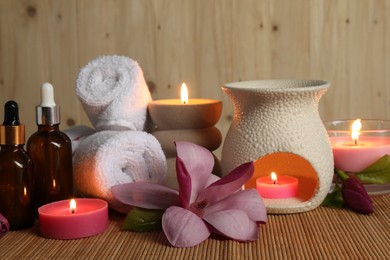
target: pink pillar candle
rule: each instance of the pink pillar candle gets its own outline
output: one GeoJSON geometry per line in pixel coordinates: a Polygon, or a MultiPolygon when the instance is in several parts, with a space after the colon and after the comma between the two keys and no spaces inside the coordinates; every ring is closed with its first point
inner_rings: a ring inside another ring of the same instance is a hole
{"type": "Polygon", "coordinates": [[[298,195],[298,179],[294,177],[287,175],[278,176],[276,181],[271,178],[271,176],[261,177],[256,180],[256,187],[259,193],[263,198],[278,199],[289,198],[294,197],[298,195]]]}
{"type": "Polygon", "coordinates": [[[107,228],[109,223],[108,218],[108,205],[106,201],[99,199],[83,198],[75,199],[76,205],[76,209],[71,209],[70,204],[70,200],[64,200],[55,202],[41,206],[38,210],[39,216],[39,225],[42,236],[55,239],[76,239],[95,235],[104,232],[107,228]]]}
{"type": "Polygon", "coordinates": [[[374,163],[378,160],[383,156],[390,153],[390,137],[378,136],[360,136],[356,145],[350,136],[338,136],[336,137],[330,137],[331,142],[333,150],[335,167],[338,169],[348,172],[359,172],[363,170],[374,163]]]}

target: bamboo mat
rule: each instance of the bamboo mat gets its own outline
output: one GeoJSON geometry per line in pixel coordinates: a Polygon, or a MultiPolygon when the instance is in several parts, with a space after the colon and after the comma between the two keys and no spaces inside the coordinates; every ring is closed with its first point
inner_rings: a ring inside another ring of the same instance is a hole
{"type": "Polygon", "coordinates": [[[158,232],[142,233],[120,231],[120,227],[124,217],[110,211],[110,226],[105,233],[92,237],[75,240],[53,240],[40,237],[38,226],[22,231],[11,232],[0,239],[0,259],[45,259],[49,258],[74,259],[232,259],[390,259],[390,195],[373,197],[375,213],[369,216],[357,214],[350,211],[320,207],[314,210],[304,213],[288,215],[268,215],[268,224],[260,226],[260,237],[256,242],[242,243],[225,239],[219,236],[213,235],[203,243],[193,248],[174,248],[169,245],[162,231],[158,232]]]}

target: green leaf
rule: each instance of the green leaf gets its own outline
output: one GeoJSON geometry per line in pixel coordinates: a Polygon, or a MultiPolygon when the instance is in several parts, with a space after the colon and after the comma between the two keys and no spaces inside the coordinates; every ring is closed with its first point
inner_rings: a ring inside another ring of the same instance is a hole
{"type": "Polygon", "coordinates": [[[337,183],[332,193],[329,193],[325,198],[321,205],[321,206],[335,208],[343,208],[343,200],[341,190],[341,188],[337,183]]]}
{"type": "Polygon", "coordinates": [[[347,180],[349,177],[344,171],[337,169],[335,169],[335,171],[342,180],[347,180]]]}
{"type": "Polygon", "coordinates": [[[383,184],[390,183],[390,155],[385,155],[382,157],[376,162],[361,172],[355,174],[361,181],[362,182],[368,184],[383,184]]]}
{"type": "Polygon", "coordinates": [[[164,210],[147,209],[139,208],[133,208],[128,214],[125,219],[124,223],[122,225],[122,230],[134,231],[141,232],[145,232],[157,230],[161,230],[162,226],[161,221],[162,223],[162,217],[164,210]]]}

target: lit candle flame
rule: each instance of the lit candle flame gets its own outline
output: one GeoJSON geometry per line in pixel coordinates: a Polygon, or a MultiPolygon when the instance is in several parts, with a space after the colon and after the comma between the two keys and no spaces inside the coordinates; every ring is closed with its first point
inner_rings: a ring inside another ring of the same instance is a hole
{"type": "Polygon", "coordinates": [[[56,187],[56,183],[55,179],[53,179],[52,183],[53,185],[54,190],[56,187]]]}
{"type": "Polygon", "coordinates": [[[357,145],[360,133],[361,127],[362,129],[361,119],[358,119],[354,121],[352,125],[352,131],[351,136],[355,144],[356,145],[357,145]]]}
{"type": "Polygon", "coordinates": [[[76,201],[73,199],[71,199],[70,204],[70,210],[72,214],[74,214],[76,210],[76,201]]]}
{"type": "Polygon", "coordinates": [[[188,90],[186,85],[183,81],[181,88],[181,103],[184,104],[188,104],[188,90]]]}
{"type": "Polygon", "coordinates": [[[23,192],[24,190],[24,196],[27,196],[27,190],[25,186],[23,192]]]}
{"type": "Polygon", "coordinates": [[[277,176],[275,172],[272,172],[271,175],[271,179],[275,185],[277,182],[277,176]]]}

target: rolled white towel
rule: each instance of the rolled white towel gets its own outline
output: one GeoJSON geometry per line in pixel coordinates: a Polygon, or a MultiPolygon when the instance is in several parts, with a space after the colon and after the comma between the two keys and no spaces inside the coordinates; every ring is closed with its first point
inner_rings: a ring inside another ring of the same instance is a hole
{"type": "Polygon", "coordinates": [[[76,94],[81,102],[85,111],[94,127],[98,130],[143,130],[145,124],[147,112],[147,105],[151,100],[151,96],[143,75],[142,70],[136,61],[124,56],[115,56],[101,56],[90,62],[80,70],[76,85],[76,94]]]}
{"type": "Polygon", "coordinates": [[[96,130],[90,127],[83,125],[79,125],[77,126],[71,127],[64,130],[62,131],[70,138],[72,146],[72,153],[73,155],[78,146],[81,141],[90,135],[91,135],[96,132],[96,130]]]}
{"type": "Polygon", "coordinates": [[[112,198],[110,188],[114,185],[132,182],[143,182],[164,183],[166,179],[167,169],[166,159],[159,143],[153,136],[145,132],[137,131],[102,131],[89,136],[80,143],[73,157],[74,187],[77,194],[90,197],[98,197],[107,200],[110,206],[120,212],[122,204],[112,198]]]}

